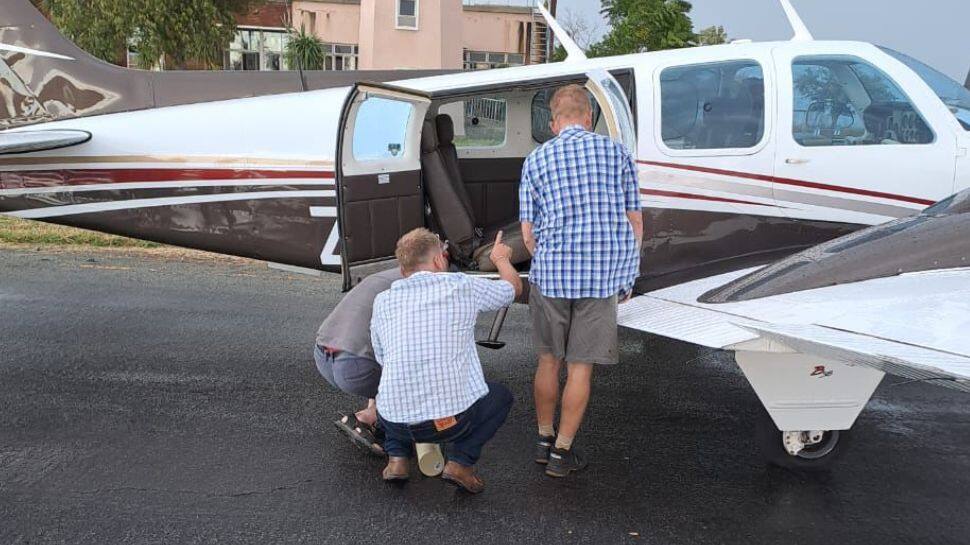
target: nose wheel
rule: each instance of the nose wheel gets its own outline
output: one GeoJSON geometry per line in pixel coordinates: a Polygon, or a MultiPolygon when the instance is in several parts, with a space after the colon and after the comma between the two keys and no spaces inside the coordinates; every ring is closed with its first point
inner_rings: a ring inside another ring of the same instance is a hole
{"type": "Polygon", "coordinates": [[[830,430],[780,431],[766,411],[757,423],[756,436],[763,455],[768,463],[783,468],[813,471],[828,470],[837,457],[844,451],[848,433],[844,430],[830,430]]]}

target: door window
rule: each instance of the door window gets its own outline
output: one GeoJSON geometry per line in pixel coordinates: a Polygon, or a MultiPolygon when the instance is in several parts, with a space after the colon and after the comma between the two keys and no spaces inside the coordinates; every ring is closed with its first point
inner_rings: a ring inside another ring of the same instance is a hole
{"type": "Polygon", "coordinates": [[[507,136],[507,99],[487,96],[481,96],[447,104],[440,108],[439,113],[451,116],[455,128],[454,145],[460,149],[488,148],[501,147],[505,145],[507,136]]]}
{"type": "Polygon", "coordinates": [[[794,94],[793,133],[795,141],[804,146],[906,145],[932,143],[934,134],[913,104],[894,81],[879,69],[856,57],[835,56],[796,57],[792,66],[794,94]]]}
{"type": "Polygon", "coordinates": [[[402,157],[405,152],[408,124],[412,114],[413,106],[407,102],[380,97],[371,97],[361,103],[354,122],[352,151],[354,159],[358,161],[380,161],[402,157]]]}
{"type": "Polygon", "coordinates": [[[750,60],[742,60],[666,68],[660,77],[661,101],[661,133],[664,144],[674,150],[709,149],[741,149],[756,147],[763,140],[765,123],[765,92],[763,70],[757,62],[750,60]]]}

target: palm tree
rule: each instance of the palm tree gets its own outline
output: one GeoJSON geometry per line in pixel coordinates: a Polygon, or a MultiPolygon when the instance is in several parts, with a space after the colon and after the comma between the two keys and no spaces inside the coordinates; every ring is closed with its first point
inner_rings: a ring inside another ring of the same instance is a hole
{"type": "Polygon", "coordinates": [[[321,39],[308,32],[301,26],[298,32],[291,28],[288,42],[285,48],[285,59],[290,69],[307,70],[323,70],[325,62],[325,46],[321,39]]]}

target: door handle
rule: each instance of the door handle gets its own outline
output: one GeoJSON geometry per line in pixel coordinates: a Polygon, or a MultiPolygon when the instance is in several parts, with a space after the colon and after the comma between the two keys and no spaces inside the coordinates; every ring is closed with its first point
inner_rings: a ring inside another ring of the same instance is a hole
{"type": "Polygon", "coordinates": [[[796,158],[787,158],[785,161],[786,164],[793,165],[807,164],[810,161],[808,159],[796,158]]]}

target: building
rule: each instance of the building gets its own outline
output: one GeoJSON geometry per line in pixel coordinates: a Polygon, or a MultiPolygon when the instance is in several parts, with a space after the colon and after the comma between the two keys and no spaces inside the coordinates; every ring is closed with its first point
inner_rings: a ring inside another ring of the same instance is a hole
{"type": "Polygon", "coordinates": [[[275,70],[286,69],[283,53],[288,36],[287,27],[300,28],[319,37],[327,46],[325,70],[383,69],[481,69],[546,62],[549,56],[549,31],[535,8],[535,0],[296,0],[291,2],[266,2],[248,14],[239,18],[237,35],[226,53],[225,68],[229,70],[275,70]]]}

